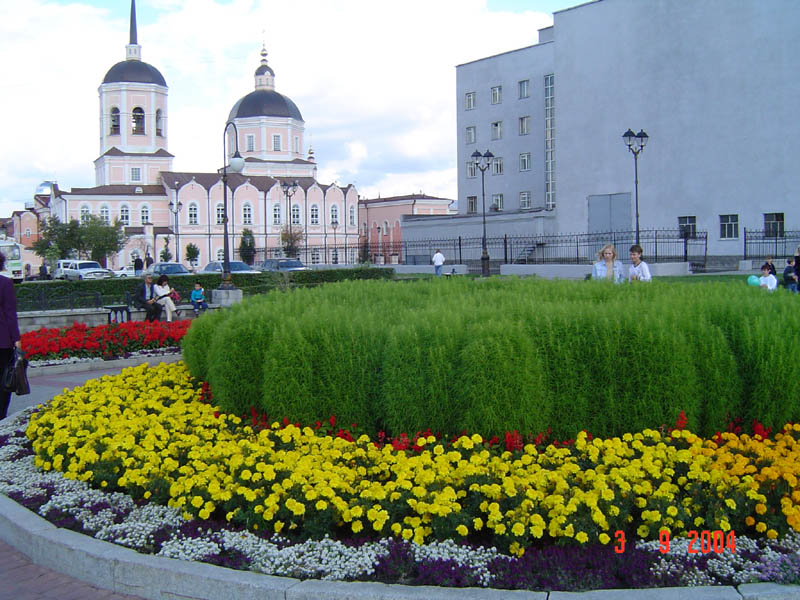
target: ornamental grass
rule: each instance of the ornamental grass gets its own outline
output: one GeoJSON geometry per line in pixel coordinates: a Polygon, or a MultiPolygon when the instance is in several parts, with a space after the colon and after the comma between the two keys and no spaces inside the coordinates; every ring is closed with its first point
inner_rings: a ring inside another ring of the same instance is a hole
{"type": "Polygon", "coordinates": [[[137,500],[177,507],[186,519],[221,520],[255,531],[279,533],[297,541],[324,537],[407,540],[419,544],[439,540],[458,540],[523,555],[527,549],[553,545],[615,544],[621,532],[629,540],[659,540],[659,536],[685,537],[698,530],[730,533],[772,540],[800,530],[800,424],[787,425],[772,438],[724,433],[715,441],[678,429],[665,433],[652,429],[601,439],[580,433],[572,446],[539,448],[532,443],[512,452],[489,444],[477,433],[448,442],[422,436],[406,451],[362,435],[351,441],[292,424],[271,423],[262,428],[202,400],[203,391],[182,363],[148,368],[145,364],[92,382],[58,396],[31,417],[27,430],[37,466],[109,491],[124,491],[137,500]]]}

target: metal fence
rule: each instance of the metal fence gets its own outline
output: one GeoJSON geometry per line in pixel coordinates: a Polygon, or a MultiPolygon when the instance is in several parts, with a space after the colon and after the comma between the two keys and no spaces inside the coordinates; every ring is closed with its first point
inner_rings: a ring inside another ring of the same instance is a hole
{"type": "Polygon", "coordinates": [[[743,228],[743,256],[745,260],[757,259],[762,260],[769,256],[776,258],[793,256],[800,246],[800,231],[750,230],[743,228]]]}
{"type": "Polygon", "coordinates": [[[40,289],[31,289],[38,284],[31,284],[33,286],[17,287],[17,308],[18,312],[33,311],[62,310],[84,308],[99,308],[110,302],[110,298],[103,298],[100,292],[73,292],[66,294],[53,294],[47,292],[48,286],[38,286],[40,289]]]}

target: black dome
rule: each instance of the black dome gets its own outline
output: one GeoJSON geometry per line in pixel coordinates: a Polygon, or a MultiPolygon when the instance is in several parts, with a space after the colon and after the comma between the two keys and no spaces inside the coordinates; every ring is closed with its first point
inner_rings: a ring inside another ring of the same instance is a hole
{"type": "Polygon", "coordinates": [[[241,118],[261,116],[290,117],[302,121],[302,116],[299,110],[292,100],[273,90],[258,89],[241,98],[230,111],[229,120],[241,118]]]}
{"type": "Polygon", "coordinates": [[[269,73],[269,74],[274,76],[274,72],[268,65],[264,64],[263,64],[259,66],[255,72],[256,77],[257,76],[264,75],[265,73],[269,73]]]}
{"type": "Polygon", "coordinates": [[[147,63],[137,60],[125,60],[114,65],[106,74],[103,83],[129,82],[136,83],[155,84],[167,87],[164,77],[156,68],[147,63]]]}

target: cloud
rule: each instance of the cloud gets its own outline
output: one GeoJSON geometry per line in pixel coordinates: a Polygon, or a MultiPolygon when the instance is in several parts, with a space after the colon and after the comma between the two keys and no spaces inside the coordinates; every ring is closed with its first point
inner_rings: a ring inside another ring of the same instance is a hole
{"type": "MultiPolygon", "coordinates": [[[[308,0],[300,4],[271,0],[140,0],[138,36],[144,60],[160,69],[170,87],[169,144],[177,170],[213,170],[221,166],[223,126],[235,101],[251,91],[263,39],[276,75],[276,89],[296,101],[312,136],[322,182],[356,183],[362,195],[424,192],[456,198],[455,65],[536,42],[536,30],[552,23],[551,15],[533,12],[489,12],[485,0],[410,0],[400,4],[382,0],[308,0]]],[[[98,88],[106,71],[123,57],[128,34],[128,0],[117,0],[108,8],[73,2],[0,0],[0,10],[15,17],[0,21],[0,53],[4,58],[4,80],[0,82],[0,109],[5,118],[5,142],[0,149],[0,216],[22,207],[42,179],[56,179],[65,188],[94,185],[93,161],[99,153],[98,88]]]]}

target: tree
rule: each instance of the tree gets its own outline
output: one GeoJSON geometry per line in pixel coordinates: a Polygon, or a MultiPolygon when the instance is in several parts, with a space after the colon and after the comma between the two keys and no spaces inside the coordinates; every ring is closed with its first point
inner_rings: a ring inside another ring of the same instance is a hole
{"type": "Polygon", "coordinates": [[[239,248],[239,255],[242,261],[252,266],[256,254],[255,241],[253,233],[250,229],[245,228],[242,231],[239,248]]]}
{"type": "Polygon", "coordinates": [[[54,216],[47,219],[41,226],[40,237],[31,247],[38,256],[50,258],[56,256],[55,260],[68,258],[79,247],[80,225],[75,219],[67,223],[63,223],[54,216]]]}
{"type": "Polygon", "coordinates": [[[170,238],[167,234],[164,239],[164,247],[159,255],[161,262],[170,262],[172,258],[171,250],[170,252],[169,248],[169,244],[170,238]]]}
{"type": "Polygon", "coordinates": [[[112,225],[97,215],[89,215],[79,226],[79,245],[77,249],[79,254],[101,263],[105,263],[106,258],[121,251],[125,246],[128,240],[121,223],[116,219],[112,225]]]}
{"type": "Polygon", "coordinates": [[[185,253],[186,259],[190,264],[194,266],[196,261],[199,257],[200,252],[198,247],[194,243],[189,243],[185,249],[185,253]]]}
{"type": "Polygon", "coordinates": [[[300,227],[292,228],[290,233],[288,226],[284,226],[281,231],[281,241],[284,252],[287,256],[296,257],[300,246],[305,240],[305,233],[300,227]]]}

